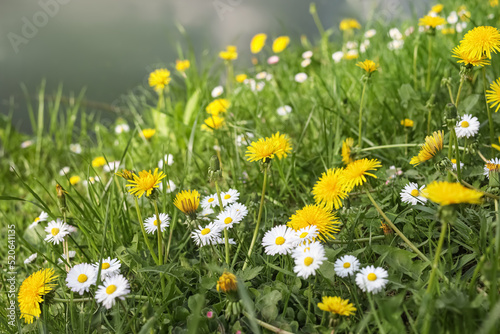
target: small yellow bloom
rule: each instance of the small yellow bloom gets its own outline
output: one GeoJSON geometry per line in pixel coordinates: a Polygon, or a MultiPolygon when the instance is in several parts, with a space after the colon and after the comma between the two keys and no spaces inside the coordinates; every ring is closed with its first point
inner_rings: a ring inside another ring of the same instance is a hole
{"type": "Polygon", "coordinates": [[[283,134],[280,135],[278,131],[277,133],[272,135],[272,137],[261,138],[257,141],[253,141],[250,146],[247,147],[247,153],[246,151],[247,161],[251,162],[256,161],[268,162],[276,156],[280,159],[285,158],[292,149],[289,138],[283,134]]]}
{"type": "Polygon", "coordinates": [[[34,273],[28,277],[23,281],[19,290],[18,299],[20,312],[21,314],[20,319],[24,318],[25,323],[33,323],[34,317],[39,318],[41,313],[40,305],[44,300],[42,297],[52,291],[55,285],[52,281],[59,277],[55,275],[54,269],[44,269],[34,273]]]}
{"type": "Polygon", "coordinates": [[[443,10],[444,6],[441,4],[437,4],[435,5],[431,8],[431,12],[438,14],[439,13],[443,10]]]}
{"type": "Polygon", "coordinates": [[[490,65],[490,63],[486,56],[482,55],[478,57],[474,56],[469,52],[465,50],[464,49],[462,45],[458,45],[452,50],[453,54],[452,56],[460,59],[456,62],[458,63],[462,63],[465,65],[482,66],[486,65],[490,65]]]}
{"type": "Polygon", "coordinates": [[[224,60],[229,61],[236,60],[238,56],[237,50],[236,46],[228,46],[227,45],[226,50],[219,52],[219,57],[224,60]]]}
{"type": "Polygon", "coordinates": [[[75,175],[75,176],[70,177],[69,181],[71,185],[74,185],[80,182],[81,180],[80,176],[75,175]]]}
{"type": "Polygon", "coordinates": [[[489,0],[489,3],[491,7],[495,7],[499,5],[499,0],[489,0]]]}
{"type": "Polygon", "coordinates": [[[460,44],[461,49],[472,57],[477,58],[485,56],[489,59],[491,59],[491,52],[495,53],[500,50],[500,32],[497,28],[489,26],[479,26],[467,32],[460,44]]]}
{"type": "Polygon", "coordinates": [[[217,283],[216,287],[217,291],[221,291],[226,293],[236,291],[237,289],[237,279],[235,275],[231,273],[228,272],[224,272],[220,277],[217,283]]]}
{"type": "Polygon", "coordinates": [[[239,74],[238,76],[237,74],[235,78],[238,83],[242,83],[247,79],[247,75],[245,74],[239,74]]]}
{"type": "Polygon", "coordinates": [[[355,161],[351,163],[346,167],[342,176],[343,182],[345,183],[346,191],[349,192],[356,186],[361,185],[367,181],[366,176],[370,176],[377,179],[377,176],[369,172],[378,168],[382,166],[379,160],[375,159],[371,159],[363,158],[355,161]]]}
{"type": "Polygon", "coordinates": [[[414,125],[414,121],[410,119],[406,118],[407,119],[401,120],[401,125],[405,127],[413,127],[414,125]]]}
{"type": "Polygon", "coordinates": [[[468,11],[466,6],[464,5],[462,5],[458,8],[457,13],[458,15],[462,21],[467,21],[471,16],[471,15],[470,11],[468,11]]]}
{"type": "Polygon", "coordinates": [[[209,103],[209,104],[206,108],[206,112],[211,115],[213,116],[217,116],[222,112],[226,112],[227,110],[230,106],[230,102],[226,99],[217,99],[213,101],[209,103]]]}
{"type": "Polygon", "coordinates": [[[455,34],[455,32],[456,32],[454,28],[450,27],[448,28],[444,28],[441,30],[442,34],[446,35],[449,34],[455,34]]]}
{"type": "Polygon", "coordinates": [[[156,131],[155,129],[143,129],[141,133],[144,138],[148,140],[155,135],[156,131]]]}
{"type": "Polygon", "coordinates": [[[437,16],[431,16],[427,15],[422,18],[419,19],[419,26],[429,26],[433,28],[435,28],[440,25],[442,25],[446,23],[446,21],[444,18],[437,16]]]}
{"type": "Polygon", "coordinates": [[[188,60],[176,60],[176,70],[180,72],[183,72],[190,68],[190,61],[188,60]]]}
{"type": "Polygon", "coordinates": [[[201,129],[209,132],[215,130],[222,128],[224,126],[225,122],[223,117],[216,116],[212,116],[206,119],[205,120],[203,125],[202,123],[201,129]]]}
{"type": "Polygon", "coordinates": [[[347,19],[343,19],[340,23],[339,27],[341,31],[346,31],[354,29],[360,29],[361,27],[360,23],[355,19],[349,18],[347,19]]]}
{"type": "Polygon", "coordinates": [[[101,167],[107,164],[106,159],[102,156],[101,156],[94,158],[92,161],[92,167],[97,168],[97,167],[101,167]]]}
{"type": "Polygon", "coordinates": [[[196,190],[183,190],[177,194],[174,200],[174,205],[181,211],[185,214],[189,216],[195,214],[199,206],[200,198],[200,193],[196,190]]]}
{"type": "MultiPolygon", "coordinates": [[[[500,145],[493,144],[492,143],[492,147],[499,151],[500,151],[500,145]]],[[[500,137],[498,137],[499,144],[500,144],[500,137]]]]}
{"type": "Polygon", "coordinates": [[[322,302],[317,304],[319,309],[329,312],[333,314],[337,314],[345,316],[349,316],[355,313],[356,309],[352,303],[349,303],[349,300],[345,300],[338,297],[332,297],[324,296],[322,298],[322,302]]]}
{"type": "Polygon", "coordinates": [[[342,160],[345,165],[347,165],[354,161],[351,152],[354,145],[354,139],[352,138],[346,138],[342,145],[342,150],[341,154],[342,156],[342,160]]]}
{"type": "Polygon", "coordinates": [[[324,241],[328,239],[336,239],[332,234],[338,233],[339,229],[338,227],[340,223],[334,213],[323,206],[315,205],[307,205],[301,209],[296,211],[296,213],[291,216],[287,225],[296,231],[303,228],[313,225],[317,227],[319,233],[318,238],[324,241]]]}
{"type": "Polygon", "coordinates": [[[250,44],[250,48],[252,53],[255,54],[259,53],[265,45],[266,39],[267,39],[267,35],[263,33],[259,33],[253,37],[250,44]]]}
{"type": "Polygon", "coordinates": [[[163,69],[158,69],[151,73],[150,73],[148,81],[150,86],[150,87],[154,87],[155,91],[159,92],[163,90],[170,82],[171,80],[170,73],[171,72],[166,69],[162,68],[163,69]]]}
{"type": "Polygon", "coordinates": [[[275,142],[277,150],[275,154],[280,160],[287,157],[288,153],[290,153],[292,149],[291,145],[290,140],[287,135],[283,134],[280,135],[279,130],[278,132],[274,134],[271,136],[271,140],[275,142]]]}
{"type": "Polygon", "coordinates": [[[337,211],[342,205],[342,200],[346,198],[347,194],[345,185],[342,179],[342,173],[345,171],[341,168],[335,168],[333,169],[328,169],[326,173],[322,173],[321,177],[316,183],[313,188],[312,193],[314,196],[315,202],[319,205],[325,206],[327,209],[332,210],[334,207],[337,211]]]}
{"type": "Polygon", "coordinates": [[[410,164],[415,166],[434,157],[438,152],[442,150],[443,146],[443,135],[444,137],[443,131],[436,131],[432,135],[425,138],[425,143],[421,147],[419,154],[411,159],[410,164]]]}
{"type": "Polygon", "coordinates": [[[290,38],[287,36],[280,36],[274,40],[272,47],[273,52],[276,53],[280,53],[286,49],[290,42],[290,38]]]}
{"type": "Polygon", "coordinates": [[[380,66],[373,61],[368,59],[363,62],[359,62],[355,65],[365,70],[367,73],[371,73],[378,70],[379,67],[380,66]]]}
{"type": "Polygon", "coordinates": [[[483,194],[482,192],[467,188],[458,183],[447,182],[443,181],[434,181],[421,191],[423,196],[442,206],[465,203],[474,204],[480,204],[483,194]]]}
{"type": "Polygon", "coordinates": [[[139,198],[145,194],[148,198],[156,187],[157,189],[162,179],[167,176],[162,171],[158,171],[157,167],[154,172],[144,170],[138,173],[140,175],[133,174],[133,180],[128,180],[129,184],[126,185],[126,187],[132,187],[128,191],[139,198]]]}

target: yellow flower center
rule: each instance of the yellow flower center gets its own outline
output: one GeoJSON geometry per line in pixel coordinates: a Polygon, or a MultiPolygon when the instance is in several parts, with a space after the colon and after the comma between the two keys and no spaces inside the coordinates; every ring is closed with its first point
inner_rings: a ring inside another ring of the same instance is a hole
{"type": "Polygon", "coordinates": [[[451,162],[454,164],[456,164],[456,159],[451,159],[451,162]]]}
{"type": "Polygon", "coordinates": [[[418,189],[414,189],[411,191],[411,195],[414,197],[417,197],[419,195],[419,191],[418,189]]]}
{"type": "Polygon", "coordinates": [[[301,239],[307,237],[309,233],[307,232],[304,232],[299,236],[301,239]]]}
{"type": "Polygon", "coordinates": [[[466,121],[462,121],[461,123],[461,127],[464,128],[468,128],[469,127],[469,123],[466,121]]]}
{"type": "Polygon", "coordinates": [[[214,198],[209,198],[208,201],[210,203],[214,201],[214,198]]]}
{"type": "Polygon", "coordinates": [[[275,241],[276,245],[280,245],[284,244],[286,240],[282,236],[278,236],[280,237],[277,237],[275,241]]]}
{"type": "Polygon", "coordinates": [[[228,224],[232,223],[233,219],[230,217],[228,217],[224,219],[224,223],[227,224],[228,224]]]}
{"type": "Polygon", "coordinates": [[[88,278],[87,275],[83,274],[80,274],[77,279],[78,281],[78,282],[82,283],[86,282],[88,278]]]}
{"type": "Polygon", "coordinates": [[[106,293],[109,295],[115,292],[117,288],[116,285],[109,285],[106,289],[106,293]]]}
{"type": "Polygon", "coordinates": [[[35,218],[34,222],[35,221],[36,222],[40,221],[40,219],[39,217],[35,218]]]}
{"type": "Polygon", "coordinates": [[[60,229],[58,228],[52,228],[51,233],[54,237],[55,236],[59,233],[60,229]]]}
{"type": "Polygon", "coordinates": [[[313,262],[314,261],[312,257],[307,257],[304,259],[304,263],[306,266],[310,266],[313,262]]]}
{"type": "Polygon", "coordinates": [[[225,198],[226,200],[231,198],[231,195],[227,194],[224,196],[224,200],[225,198]]]}
{"type": "Polygon", "coordinates": [[[343,265],[344,269],[345,267],[346,269],[351,267],[351,264],[349,262],[345,262],[343,265]]]}
{"type": "Polygon", "coordinates": [[[102,263],[102,269],[104,270],[110,268],[110,264],[108,263],[102,263]]]}
{"type": "Polygon", "coordinates": [[[208,228],[206,228],[202,230],[201,233],[203,235],[208,235],[206,234],[210,233],[211,230],[208,228]]]}
{"type": "Polygon", "coordinates": [[[158,226],[158,222],[156,219],[154,222],[154,226],[158,226]]]}
{"type": "Polygon", "coordinates": [[[370,273],[367,275],[367,279],[370,281],[375,281],[377,278],[376,274],[372,273],[370,273]]]}

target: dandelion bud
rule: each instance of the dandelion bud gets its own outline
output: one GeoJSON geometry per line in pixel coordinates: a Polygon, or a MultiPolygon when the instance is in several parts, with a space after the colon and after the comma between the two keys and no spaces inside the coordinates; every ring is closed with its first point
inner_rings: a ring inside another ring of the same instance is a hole
{"type": "Polygon", "coordinates": [[[448,103],[445,108],[445,117],[449,128],[450,126],[453,128],[455,127],[457,119],[457,109],[455,105],[451,103],[448,103]]]}
{"type": "Polygon", "coordinates": [[[208,171],[208,175],[210,180],[212,181],[221,176],[220,162],[219,161],[218,157],[215,155],[213,155],[210,160],[210,165],[208,171]]]}
{"type": "Polygon", "coordinates": [[[65,211],[66,209],[66,200],[65,195],[67,192],[58,184],[56,184],[56,188],[57,196],[58,198],[61,211],[65,211]]]}

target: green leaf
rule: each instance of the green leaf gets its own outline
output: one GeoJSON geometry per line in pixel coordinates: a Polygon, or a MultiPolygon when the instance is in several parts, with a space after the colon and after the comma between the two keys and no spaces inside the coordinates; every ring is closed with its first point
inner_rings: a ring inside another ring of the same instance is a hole
{"type": "Polygon", "coordinates": [[[423,270],[429,265],[419,260],[413,260],[413,258],[417,256],[416,254],[405,250],[386,245],[372,245],[373,251],[381,256],[382,260],[388,263],[388,264],[393,270],[401,272],[410,276],[413,280],[418,280],[421,275],[423,270]]]}
{"type": "Polygon", "coordinates": [[[261,272],[264,267],[263,266],[260,266],[256,267],[250,267],[241,272],[238,273],[238,275],[241,279],[243,282],[251,280],[254,278],[261,272]]]}

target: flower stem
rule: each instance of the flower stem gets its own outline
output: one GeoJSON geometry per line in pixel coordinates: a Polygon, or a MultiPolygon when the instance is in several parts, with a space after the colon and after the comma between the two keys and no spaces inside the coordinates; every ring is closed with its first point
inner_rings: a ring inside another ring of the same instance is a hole
{"type": "Polygon", "coordinates": [[[377,324],[379,329],[379,333],[385,334],[385,331],[381,323],[376,309],[372,298],[372,294],[371,293],[367,293],[371,309],[377,324]]]}
{"type": "Polygon", "coordinates": [[[159,262],[157,257],[153,250],[153,249],[150,243],[145,230],[142,218],[140,211],[139,204],[137,199],[138,198],[134,196],[135,204],[137,215],[141,229],[147,247],[154,261],[159,266],[159,262]]]}
{"type": "Polygon", "coordinates": [[[456,100],[455,101],[455,105],[458,110],[459,97],[460,98],[461,93],[463,85],[464,79],[465,79],[463,75],[462,74],[460,81],[459,88],[457,94],[456,100]]]}
{"type": "MultiPolygon", "coordinates": [[[[486,69],[483,65],[483,71],[482,69],[483,77],[483,89],[485,97],[485,101],[488,117],[489,128],[490,136],[490,144],[494,142],[494,130],[493,128],[494,126],[491,111],[488,104],[486,96],[487,83],[486,82],[486,69]]],[[[494,149],[492,148],[491,147],[491,151],[492,155],[494,153],[494,149]]]]}
{"type": "Polygon", "coordinates": [[[262,190],[261,197],[260,205],[258,215],[254,232],[248,253],[244,264],[242,270],[245,270],[248,265],[248,262],[252,254],[253,248],[258,235],[259,228],[264,204],[265,195],[267,179],[267,174],[268,168],[267,165],[264,171],[264,178],[262,190]]]}
{"type": "Polygon", "coordinates": [[[435,38],[433,36],[429,35],[428,44],[428,61],[427,76],[426,87],[426,91],[429,91],[430,89],[431,77],[432,57],[433,38],[435,38]]]}
{"type": "Polygon", "coordinates": [[[440,236],[436,250],[434,260],[432,265],[432,269],[429,280],[429,284],[427,289],[427,293],[432,293],[435,280],[436,271],[437,271],[441,252],[444,241],[446,235],[447,225],[448,224],[446,219],[442,219],[442,227],[440,236]]]}
{"type": "Polygon", "coordinates": [[[362,144],[362,112],[364,99],[368,78],[367,78],[364,83],[360,102],[359,115],[358,135],[358,147],[361,148],[362,144]]]}
{"type": "Polygon", "coordinates": [[[414,89],[418,88],[417,87],[418,78],[417,71],[417,63],[418,53],[419,43],[415,43],[415,45],[413,55],[413,65],[414,83],[414,89]]]}
{"type": "Polygon", "coordinates": [[[177,218],[177,213],[178,211],[176,210],[173,215],[172,222],[172,224],[170,228],[169,237],[166,250],[165,257],[165,261],[167,261],[169,256],[169,252],[171,244],[174,228],[176,224],[177,218]]]}
{"type": "MultiPolygon", "coordinates": [[[[455,146],[456,167],[457,172],[457,176],[459,183],[461,180],[461,173],[460,158],[460,154],[458,146],[458,139],[456,133],[455,128],[452,128],[452,132],[455,146]]],[[[451,142],[450,145],[451,147],[451,142]]]]}
{"type": "MultiPolygon", "coordinates": [[[[230,263],[229,246],[229,241],[227,228],[224,228],[225,251],[226,259],[226,263],[229,267],[230,263]]],[[[216,179],[215,181],[216,191],[217,193],[220,210],[221,213],[223,210],[223,206],[220,189],[218,183],[216,179]]]]}
{"type": "Polygon", "coordinates": [[[160,265],[163,264],[163,254],[162,239],[161,222],[159,214],[159,212],[156,200],[153,200],[153,204],[154,206],[157,224],[158,248],[158,261],[160,265]]]}
{"type": "MultiPolygon", "coordinates": [[[[80,298],[69,299],[59,298],[54,297],[52,300],[56,302],[80,302],[95,301],[95,298],[92,297],[80,298]]],[[[146,296],[138,295],[126,295],[125,298],[130,299],[146,300],[150,300],[150,297],[146,296]]]]}
{"type": "Polygon", "coordinates": [[[292,333],[287,331],[271,325],[267,323],[253,317],[248,313],[244,311],[243,310],[243,315],[248,318],[254,320],[257,324],[266,329],[275,333],[284,334],[294,334],[292,333]]]}
{"type": "Polygon", "coordinates": [[[365,192],[372,203],[375,207],[376,209],[379,213],[389,225],[398,235],[420,258],[426,262],[430,262],[430,261],[423,253],[419,251],[417,247],[408,239],[406,237],[392,222],[385,214],[374,200],[370,193],[365,189],[365,192]]]}

